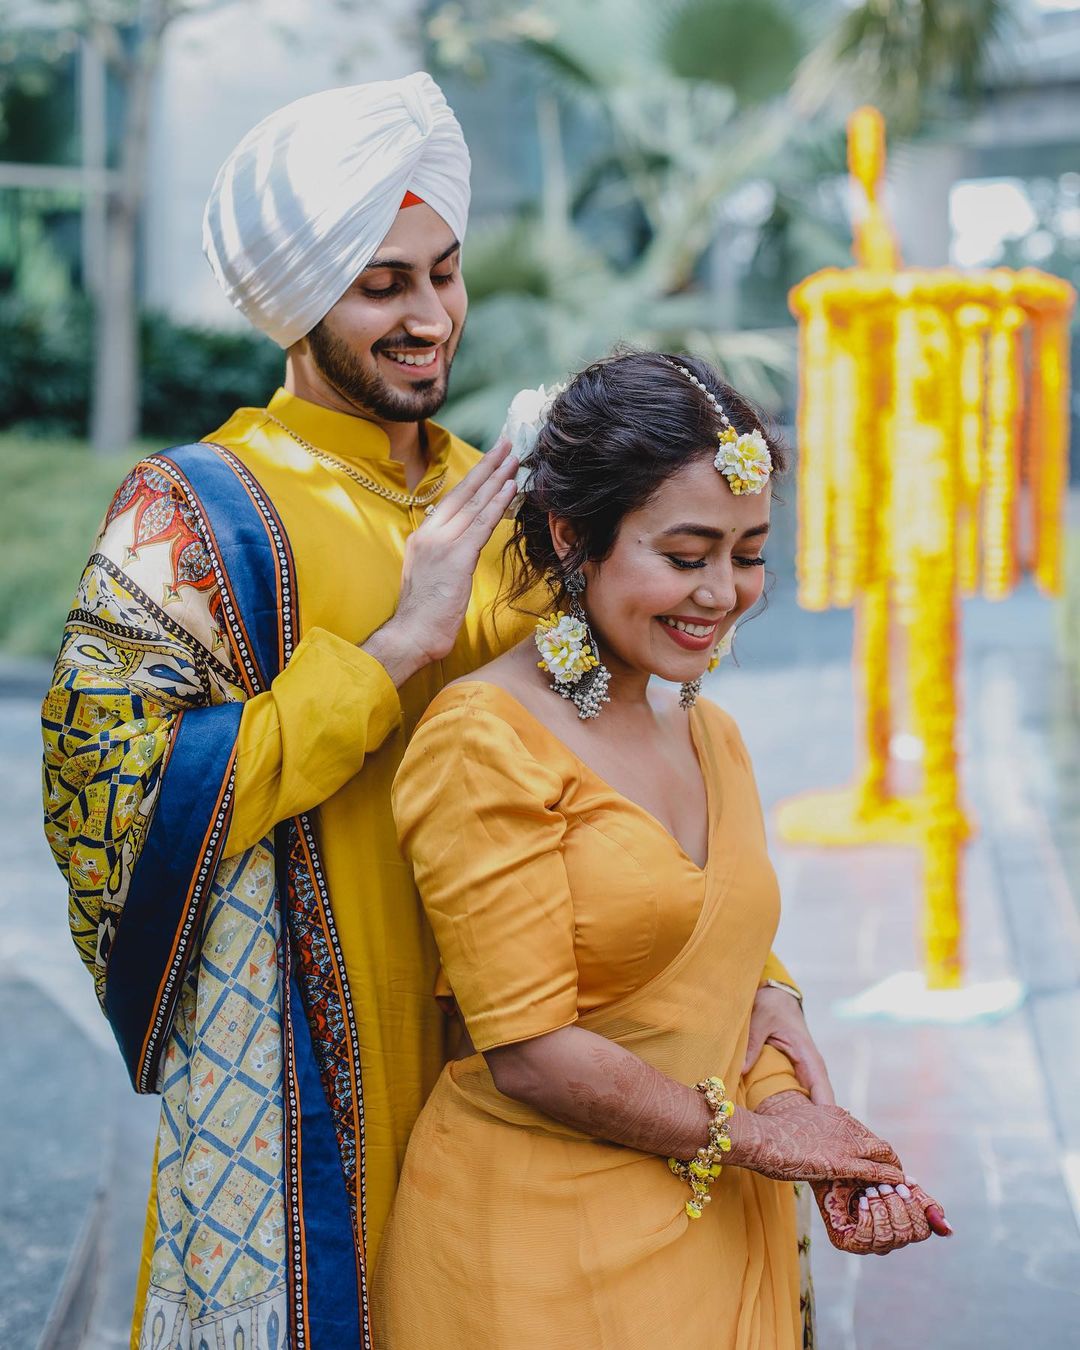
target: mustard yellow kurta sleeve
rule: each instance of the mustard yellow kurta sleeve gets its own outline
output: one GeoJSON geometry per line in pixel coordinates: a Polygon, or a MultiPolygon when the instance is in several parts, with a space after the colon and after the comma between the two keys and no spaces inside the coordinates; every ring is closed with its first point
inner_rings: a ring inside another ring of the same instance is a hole
{"type": "Polygon", "coordinates": [[[574,910],[561,851],[566,820],[552,807],[562,793],[562,778],[535,759],[505,720],[466,701],[420,723],[395,779],[393,802],[401,847],[412,867],[449,981],[477,1051],[534,1037],[573,1023],[577,1017],[577,969],[574,947],[574,910]]]}
{"type": "Polygon", "coordinates": [[[261,840],[277,823],[322,804],[360,771],[366,754],[377,749],[402,716],[397,690],[383,666],[359,647],[323,629],[312,628],[298,644],[290,662],[265,692],[248,700],[242,714],[238,736],[234,812],[226,844],[226,856],[241,852],[261,840]]]}

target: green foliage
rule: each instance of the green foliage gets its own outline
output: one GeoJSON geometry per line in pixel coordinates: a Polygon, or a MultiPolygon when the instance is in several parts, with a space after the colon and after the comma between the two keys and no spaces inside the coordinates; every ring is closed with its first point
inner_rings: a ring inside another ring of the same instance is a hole
{"type": "Polygon", "coordinates": [[[0,30],[4,34],[0,57],[0,159],[26,163],[76,163],[78,156],[75,107],[76,83],[73,53],[76,41],[70,32],[51,30],[46,23],[41,30],[18,31],[13,27],[11,17],[0,7],[0,30]]]}
{"type": "Polygon", "coordinates": [[[4,584],[0,591],[0,648],[16,656],[54,656],[77,581],[114,491],[141,453],[139,447],[113,457],[94,457],[83,443],[58,438],[34,439],[16,433],[0,434],[0,498],[4,503],[4,584]]]}
{"type": "Polygon", "coordinates": [[[995,47],[1014,26],[1020,7],[1016,0],[864,0],[851,6],[827,35],[800,76],[810,100],[835,100],[837,89],[845,91],[849,105],[869,99],[882,110],[894,134],[915,134],[934,112],[942,112],[942,95],[955,94],[971,101],[979,92],[982,78],[995,47]]]}
{"type": "Polygon", "coordinates": [[[201,438],[223,423],[238,406],[264,406],[284,377],[284,357],[281,349],[268,339],[245,330],[224,332],[176,326],[160,315],[146,316],[142,324],[141,400],[143,436],[160,437],[166,444],[201,438]]]}
{"type": "MultiPolygon", "coordinates": [[[[220,425],[239,406],[264,405],[283,377],[283,355],[270,340],[247,332],[218,332],[178,326],[160,316],[145,316],[142,322],[141,401],[143,435],[166,445],[198,438],[220,425]]],[[[31,436],[82,436],[87,432],[93,337],[90,306],[80,299],[63,306],[35,306],[15,296],[0,297],[0,345],[5,357],[0,363],[0,427],[18,427],[31,436]]]]}
{"type": "Polygon", "coordinates": [[[89,306],[78,300],[66,306],[36,306],[13,294],[0,298],[0,350],[4,351],[0,367],[0,427],[21,426],[33,427],[33,435],[78,435],[85,429],[91,373],[91,331],[89,306]]]}
{"type": "Polygon", "coordinates": [[[663,48],[672,73],[683,78],[707,81],[731,88],[741,105],[753,104],[782,95],[805,48],[806,36],[796,13],[789,5],[773,0],[755,0],[751,5],[742,0],[689,0],[676,8],[663,48]]]}

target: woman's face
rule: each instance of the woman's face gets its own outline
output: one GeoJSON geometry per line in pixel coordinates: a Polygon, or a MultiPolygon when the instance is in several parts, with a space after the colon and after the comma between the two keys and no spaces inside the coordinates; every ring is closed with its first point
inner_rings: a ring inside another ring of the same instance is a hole
{"type": "Polygon", "coordinates": [[[764,586],[763,548],[770,522],[771,488],[756,495],[734,495],[710,458],[703,455],[668,479],[649,504],[623,518],[612,553],[601,563],[586,563],[583,569],[587,583],[583,601],[603,660],[614,677],[641,672],[679,683],[701,676],[717,643],[760,598],[764,586]]]}

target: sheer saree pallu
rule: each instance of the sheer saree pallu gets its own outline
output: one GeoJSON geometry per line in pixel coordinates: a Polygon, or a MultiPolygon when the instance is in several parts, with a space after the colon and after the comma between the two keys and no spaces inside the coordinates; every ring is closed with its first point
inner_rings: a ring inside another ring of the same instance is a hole
{"type": "Polygon", "coordinates": [[[220,447],[197,443],[145,459],[121,486],[81,582],[44,708],[47,835],[69,883],[72,933],[95,982],[136,1090],[163,1096],[156,1159],[156,1231],[138,1344],[153,1350],[318,1350],[370,1344],[363,1239],[362,1103],[356,1031],[312,829],[306,816],[290,819],[245,853],[221,860],[231,814],[235,748],[244,699],[265,690],[290,659],[299,630],[293,561],[278,515],[242,462],[220,447]]]}
{"type": "MultiPolygon", "coordinates": [[[[689,1191],[658,1157],[588,1137],[498,1093],[481,1054],[448,1065],[415,1127],[376,1274],[372,1307],[387,1350],[439,1345],[444,1350],[475,1350],[512,1344],[519,1350],[795,1350],[804,1345],[794,1188],[731,1166],[724,1169],[702,1218],[691,1221],[684,1210],[689,1191]]],[[[718,1073],[751,1109],[773,1093],[797,1087],[789,1061],[770,1046],[740,1083],[753,999],[780,912],[776,881],[767,857],[752,773],[729,740],[707,723],[698,748],[710,793],[711,835],[703,904],[689,941],[665,967],[631,993],[578,1016],[577,1025],[619,1043],[676,1081],[688,1084],[718,1073]]]]}

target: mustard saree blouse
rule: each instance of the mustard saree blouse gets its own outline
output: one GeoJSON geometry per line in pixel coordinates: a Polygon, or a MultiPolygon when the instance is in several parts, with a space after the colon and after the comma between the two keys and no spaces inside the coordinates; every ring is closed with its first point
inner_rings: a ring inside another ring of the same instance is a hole
{"type": "MultiPolygon", "coordinates": [[[[509,693],[479,680],[444,689],[422,719],[395,780],[394,807],[402,848],[411,863],[449,981],[478,1052],[575,1024],[617,1041],[671,1077],[690,1084],[712,1072],[738,1084],[752,1005],[777,925],[780,906],[752,773],[738,730],[722,710],[702,702],[689,715],[708,794],[710,847],[706,867],[699,869],[657,819],[604,782],[509,693]]],[[[414,1129],[373,1285],[373,1322],[383,1350],[439,1345],[442,1350],[570,1350],[652,1350],[659,1344],[691,1350],[791,1350],[802,1345],[793,1188],[736,1168],[726,1169],[700,1222],[686,1218],[684,1189],[660,1158],[588,1137],[498,1093],[480,1053],[446,1066],[414,1129]]],[[[786,1058],[768,1047],[750,1076],[738,1085],[737,1100],[752,1107],[773,1093],[798,1087],[786,1058]]]]}

